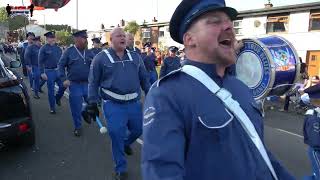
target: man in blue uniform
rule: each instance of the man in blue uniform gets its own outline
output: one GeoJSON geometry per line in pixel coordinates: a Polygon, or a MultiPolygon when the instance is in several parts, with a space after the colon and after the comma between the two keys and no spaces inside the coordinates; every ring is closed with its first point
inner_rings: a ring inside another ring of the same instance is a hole
{"type": "Polygon", "coordinates": [[[55,106],[56,104],[60,106],[60,99],[62,98],[65,89],[58,75],[58,70],[57,68],[60,57],[61,59],[62,52],[61,47],[57,46],[55,36],[55,32],[51,31],[44,34],[46,38],[47,43],[40,49],[38,62],[39,61],[41,75],[42,79],[47,81],[48,97],[49,101],[50,111],[51,114],[55,114],[56,112],[55,106]],[[57,93],[55,96],[55,84],[56,82],[59,88],[57,93]]]}
{"type": "Polygon", "coordinates": [[[179,69],[181,67],[180,60],[180,59],[176,54],[178,50],[178,48],[174,46],[170,46],[172,47],[169,47],[169,56],[165,58],[161,66],[160,73],[160,78],[163,77],[172,71],[179,69]]]}
{"type": "Polygon", "coordinates": [[[156,69],[157,62],[156,57],[152,52],[151,49],[151,47],[148,43],[145,47],[146,54],[145,56],[141,55],[143,56],[143,61],[145,65],[147,71],[149,75],[150,84],[152,84],[158,79],[158,75],[156,69]]]}
{"type": "Polygon", "coordinates": [[[110,43],[107,42],[103,43],[101,49],[102,47],[102,50],[109,48],[109,44],[110,43]]]}
{"type": "Polygon", "coordinates": [[[114,180],[125,180],[127,177],[127,163],[124,153],[131,156],[132,152],[130,145],[142,134],[142,106],[140,100],[141,93],[140,90],[140,85],[146,94],[150,87],[148,76],[141,58],[137,53],[126,50],[126,39],[125,32],[120,28],[115,28],[111,33],[111,47],[98,54],[94,59],[90,68],[89,81],[89,90],[88,99],[89,103],[86,109],[87,112],[93,119],[100,114],[97,107],[97,103],[99,99],[98,90],[100,89],[101,93],[100,94],[103,99],[103,110],[107,123],[108,132],[112,142],[112,149],[113,159],[115,163],[115,169],[114,180]],[[129,133],[127,137],[127,129],[129,133]]]}
{"type": "Polygon", "coordinates": [[[34,92],[34,96],[32,96],[36,99],[40,99],[39,95],[40,87],[40,73],[38,59],[39,50],[41,47],[40,36],[39,36],[32,38],[33,43],[28,46],[25,51],[24,56],[24,62],[27,68],[31,73],[32,77],[31,76],[31,81],[32,87],[34,92]]]}
{"type": "Polygon", "coordinates": [[[25,77],[27,74],[27,76],[29,80],[30,87],[32,88],[33,83],[32,76],[32,69],[29,67],[28,69],[26,66],[24,58],[25,54],[25,53],[26,48],[30,45],[32,45],[33,41],[34,36],[35,38],[35,34],[33,32],[29,32],[26,34],[27,42],[24,42],[22,46],[22,53],[21,51],[20,57],[22,65],[23,70],[25,77]]]}
{"type": "Polygon", "coordinates": [[[263,119],[249,89],[245,84],[229,74],[228,67],[235,63],[236,57],[234,46],[235,37],[232,22],[237,16],[237,10],[225,6],[224,0],[183,0],[174,12],[170,22],[170,33],[172,38],[185,46],[186,61],[182,68],[169,74],[153,85],[146,98],[144,109],[144,115],[142,167],[143,179],[148,180],[211,180],[215,179],[222,180],[289,180],[294,179],[266,149],[263,143],[263,119]]]}
{"type": "Polygon", "coordinates": [[[69,102],[73,120],[74,124],[74,136],[81,136],[81,116],[82,106],[83,102],[87,100],[88,88],[88,78],[90,66],[91,62],[93,58],[93,53],[87,49],[87,34],[86,30],[82,30],[74,33],[73,34],[75,44],[67,49],[63,54],[59,62],[58,66],[59,70],[59,74],[65,88],[69,87],[69,102]],[[67,75],[66,77],[65,68],[67,71],[67,75]]]}
{"type": "Polygon", "coordinates": [[[93,43],[93,48],[90,49],[90,50],[94,55],[94,56],[98,54],[98,53],[102,51],[100,39],[98,38],[94,38],[92,39],[91,39],[93,43]]]}
{"type": "Polygon", "coordinates": [[[130,52],[131,51],[138,53],[140,56],[141,54],[141,52],[139,48],[135,47],[134,42],[134,37],[131,33],[127,33],[126,36],[127,48],[130,52]]]}

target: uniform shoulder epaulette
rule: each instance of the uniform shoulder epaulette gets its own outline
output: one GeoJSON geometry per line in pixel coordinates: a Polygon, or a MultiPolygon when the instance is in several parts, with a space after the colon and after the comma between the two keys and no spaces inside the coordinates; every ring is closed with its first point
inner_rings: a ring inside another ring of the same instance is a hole
{"type": "Polygon", "coordinates": [[[161,82],[162,82],[168,79],[173,77],[181,71],[181,68],[178,69],[173,71],[172,71],[158,80],[157,82],[152,85],[153,86],[159,87],[161,82]]]}

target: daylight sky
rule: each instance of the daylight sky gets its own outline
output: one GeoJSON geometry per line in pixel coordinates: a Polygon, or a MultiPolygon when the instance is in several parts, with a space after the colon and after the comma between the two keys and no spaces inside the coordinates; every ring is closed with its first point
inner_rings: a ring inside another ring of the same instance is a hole
{"type": "MultiPolygon", "coordinates": [[[[147,22],[151,22],[152,18],[156,16],[159,21],[169,21],[176,7],[181,0],[78,0],[79,8],[79,29],[98,30],[102,22],[106,28],[120,23],[120,19],[125,19],[126,21],[135,20],[139,23],[143,22],[144,18],[147,22]]],[[[66,6],[58,10],[58,12],[53,10],[35,11],[33,19],[38,20],[39,25],[44,23],[48,24],[68,24],[75,28],[76,26],[76,0],[71,0],[66,6]]],[[[243,10],[263,8],[267,0],[226,0],[226,4],[239,10],[243,10]]],[[[318,0],[270,0],[276,6],[306,3],[320,1],[318,0]]],[[[26,5],[30,5],[30,0],[0,0],[0,7],[9,4],[13,6],[21,6],[22,2],[26,5]]]]}

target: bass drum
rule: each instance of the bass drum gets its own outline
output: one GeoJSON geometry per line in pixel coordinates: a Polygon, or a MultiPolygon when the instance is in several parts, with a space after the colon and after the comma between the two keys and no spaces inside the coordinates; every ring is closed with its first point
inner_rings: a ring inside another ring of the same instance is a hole
{"type": "Polygon", "coordinates": [[[238,54],[236,65],[236,74],[237,78],[244,82],[251,90],[254,98],[257,100],[263,99],[267,96],[276,95],[280,96],[287,92],[294,84],[298,80],[300,71],[300,62],[296,51],[289,41],[279,36],[272,36],[268,37],[253,39],[243,39],[244,46],[238,54]]]}

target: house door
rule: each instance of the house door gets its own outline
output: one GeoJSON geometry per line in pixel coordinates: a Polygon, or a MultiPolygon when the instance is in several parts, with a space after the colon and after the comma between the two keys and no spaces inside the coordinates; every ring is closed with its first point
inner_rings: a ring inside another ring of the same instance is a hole
{"type": "Polygon", "coordinates": [[[320,68],[320,51],[309,51],[308,54],[307,65],[308,63],[308,75],[311,76],[317,76],[315,75],[319,76],[320,68]]]}

